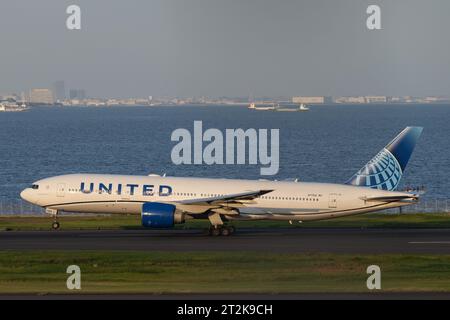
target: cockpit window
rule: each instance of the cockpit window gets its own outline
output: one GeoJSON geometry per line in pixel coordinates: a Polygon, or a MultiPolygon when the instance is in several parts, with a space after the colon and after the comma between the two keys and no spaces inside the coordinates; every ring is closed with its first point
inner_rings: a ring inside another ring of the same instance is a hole
{"type": "Polygon", "coordinates": [[[36,190],[39,189],[39,185],[35,184],[34,183],[31,187],[31,188],[36,190]]]}

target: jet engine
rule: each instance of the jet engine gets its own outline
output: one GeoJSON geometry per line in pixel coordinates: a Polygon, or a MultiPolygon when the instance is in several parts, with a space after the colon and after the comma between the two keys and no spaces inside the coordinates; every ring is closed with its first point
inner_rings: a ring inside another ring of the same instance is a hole
{"type": "Polygon", "coordinates": [[[142,226],[149,228],[164,228],[173,227],[175,224],[184,223],[185,220],[184,213],[179,210],[177,210],[175,205],[163,203],[153,202],[145,202],[142,207],[141,216],[142,226]]]}

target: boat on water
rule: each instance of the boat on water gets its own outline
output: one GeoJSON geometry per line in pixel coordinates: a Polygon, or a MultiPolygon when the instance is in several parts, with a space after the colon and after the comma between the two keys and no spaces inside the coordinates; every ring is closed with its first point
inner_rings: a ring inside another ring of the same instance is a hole
{"type": "Polygon", "coordinates": [[[266,111],[290,112],[307,111],[311,110],[303,103],[298,107],[287,107],[285,106],[281,107],[280,104],[271,103],[261,104],[257,105],[256,103],[251,103],[248,108],[253,110],[266,111]]]}
{"type": "Polygon", "coordinates": [[[279,112],[293,112],[304,111],[308,111],[310,110],[306,105],[302,104],[297,108],[287,107],[280,107],[278,104],[278,106],[275,110],[279,112]]]}
{"type": "Polygon", "coordinates": [[[310,110],[309,107],[308,107],[304,104],[302,103],[299,108],[299,111],[308,111],[310,110]]]}
{"type": "Polygon", "coordinates": [[[16,101],[0,101],[0,112],[21,112],[31,109],[24,103],[18,104],[16,101]]]}
{"type": "Polygon", "coordinates": [[[249,107],[247,108],[260,111],[274,110],[276,109],[275,104],[265,104],[257,106],[255,103],[251,103],[249,107]]]}

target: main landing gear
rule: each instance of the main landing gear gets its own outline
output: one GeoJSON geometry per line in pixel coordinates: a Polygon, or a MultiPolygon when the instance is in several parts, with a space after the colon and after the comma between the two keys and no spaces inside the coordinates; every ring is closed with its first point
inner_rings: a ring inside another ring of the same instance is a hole
{"type": "Polygon", "coordinates": [[[235,231],[235,227],[233,226],[217,225],[215,226],[211,226],[209,230],[209,235],[212,236],[216,237],[217,236],[228,236],[232,235],[235,231]]]}
{"type": "Polygon", "coordinates": [[[229,236],[235,232],[235,227],[233,226],[225,225],[219,213],[215,212],[211,212],[210,214],[209,212],[208,218],[211,224],[211,226],[208,233],[210,236],[229,236]]]}

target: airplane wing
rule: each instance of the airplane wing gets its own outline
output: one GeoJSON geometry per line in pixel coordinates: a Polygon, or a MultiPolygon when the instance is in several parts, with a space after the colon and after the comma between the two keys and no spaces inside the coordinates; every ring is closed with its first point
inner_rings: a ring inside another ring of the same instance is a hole
{"type": "Polygon", "coordinates": [[[241,193],[225,195],[216,197],[203,198],[184,200],[175,202],[178,204],[185,205],[191,205],[206,206],[217,207],[224,206],[231,207],[235,204],[242,204],[243,202],[247,202],[259,197],[265,194],[272,192],[274,190],[258,190],[256,191],[250,191],[241,193]]]}

